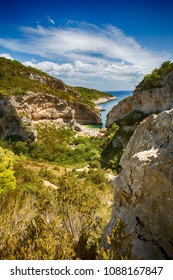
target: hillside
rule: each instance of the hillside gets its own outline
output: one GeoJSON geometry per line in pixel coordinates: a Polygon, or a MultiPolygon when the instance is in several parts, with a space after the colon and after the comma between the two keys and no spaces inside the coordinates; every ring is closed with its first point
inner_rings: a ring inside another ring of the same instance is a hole
{"type": "Polygon", "coordinates": [[[22,138],[23,140],[32,139],[37,139],[37,126],[41,122],[54,122],[56,126],[66,125],[79,131],[83,128],[79,125],[88,124],[101,124],[101,119],[99,110],[93,101],[94,101],[101,97],[109,97],[109,94],[92,89],[70,87],[60,80],[49,76],[49,75],[39,70],[25,66],[19,62],[10,60],[4,58],[0,58],[0,108],[1,112],[0,125],[0,133],[1,137],[8,137],[11,135],[15,135],[22,138]]]}
{"type": "Polygon", "coordinates": [[[0,58],[0,195],[0,259],[79,259],[97,259],[96,249],[103,230],[109,219],[111,214],[113,195],[112,187],[108,184],[109,173],[100,168],[100,157],[101,149],[99,145],[99,138],[80,136],[83,124],[101,124],[100,114],[92,100],[109,95],[93,90],[82,88],[75,89],[66,85],[62,81],[49,76],[41,71],[25,66],[18,62],[0,58]]]}
{"type": "Polygon", "coordinates": [[[172,167],[173,111],[173,72],[171,63],[166,63],[170,70],[164,70],[162,76],[153,80],[153,85],[147,89],[146,77],[137,87],[132,97],[125,99],[115,106],[108,116],[108,128],[104,136],[99,139],[94,136],[80,136],[81,128],[84,124],[97,124],[101,122],[100,115],[92,101],[101,97],[104,93],[79,87],[73,88],[66,85],[61,81],[51,77],[35,69],[26,67],[16,61],[2,60],[0,85],[1,89],[0,110],[0,241],[0,259],[65,259],[165,259],[173,259],[172,212],[172,193],[173,185],[172,167]],[[160,82],[156,88],[155,80],[160,82]]]}
{"type": "Polygon", "coordinates": [[[29,66],[25,66],[21,63],[15,60],[11,60],[1,57],[0,58],[0,94],[1,98],[6,96],[23,95],[29,91],[30,92],[45,94],[49,94],[57,97],[64,100],[71,101],[76,101],[85,103],[91,105],[89,106],[94,106],[93,100],[106,96],[110,96],[110,94],[105,93],[92,89],[85,88],[79,87],[71,87],[67,85],[62,81],[56,78],[54,78],[43,72],[37,69],[33,68],[29,66]]]}

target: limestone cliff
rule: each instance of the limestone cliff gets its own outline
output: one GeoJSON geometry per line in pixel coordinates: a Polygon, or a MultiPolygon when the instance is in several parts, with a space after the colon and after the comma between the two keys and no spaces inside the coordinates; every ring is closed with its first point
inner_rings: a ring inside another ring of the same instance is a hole
{"type": "Polygon", "coordinates": [[[173,259],[173,197],[173,109],[171,110],[162,112],[157,115],[151,115],[139,124],[129,142],[121,159],[120,163],[122,167],[122,172],[111,182],[115,189],[115,198],[112,219],[108,228],[108,233],[115,222],[117,216],[120,216],[123,221],[127,224],[127,232],[131,232],[133,237],[132,259],[173,259]]]}
{"type": "Polygon", "coordinates": [[[16,135],[20,136],[24,140],[30,138],[34,140],[37,136],[36,124],[42,121],[46,122],[51,121],[57,123],[62,123],[69,124],[72,120],[80,124],[97,124],[101,123],[100,113],[86,104],[80,102],[76,102],[59,99],[58,97],[47,94],[37,94],[32,92],[28,92],[27,94],[23,95],[13,96],[8,98],[4,98],[0,100],[0,137],[7,137],[10,135],[16,135]]]}
{"type": "Polygon", "coordinates": [[[101,122],[100,114],[92,100],[101,96],[108,95],[106,94],[95,90],[89,89],[74,88],[67,85],[59,79],[52,77],[45,73],[35,68],[25,66],[20,62],[7,59],[1,57],[0,60],[0,137],[4,138],[13,135],[18,136],[25,140],[29,138],[36,139],[37,135],[37,131],[36,127],[38,122],[53,122],[58,125],[61,124],[68,124],[72,127],[79,128],[78,124],[100,124],[101,122]],[[82,94],[84,90],[87,94],[82,94]]]}
{"type": "Polygon", "coordinates": [[[153,79],[147,87],[143,86],[144,81],[140,86],[137,87],[132,96],[125,99],[120,102],[112,108],[108,115],[106,125],[108,127],[113,123],[118,121],[126,117],[134,112],[142,112],[146,114],[156,113],[173,108],[173,70],[161,76],[163,77],[159,79],[153,79]]]}

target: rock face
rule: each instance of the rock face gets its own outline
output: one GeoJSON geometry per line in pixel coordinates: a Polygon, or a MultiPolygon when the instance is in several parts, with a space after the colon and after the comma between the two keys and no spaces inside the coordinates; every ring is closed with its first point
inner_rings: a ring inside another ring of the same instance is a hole
{"type": "Polygon", "coordinates": [[[68,87],[64,82],[59,79],[47,76],[42,76],[38,74],[32,74],[32,73],[29,75],[29,79],[38,81],[39,83],[47,85],[54,89],[62,90],[66,91],[68,88],[68,87]]]}
{"type": "Polygon", "coordinates": [[[36,94],[29,91],[27,94],[19,96],[14,96],[10,98],[0,99],[0,137],[7,137],[10,135],[16,135],[20,136],[23,140],[27,140],[28,138],[35,139],[37,138],[36,124],[41,121],[53,121],[59,123],[69,123],[73,120],[80,124],[100,124],[101,120],[99,112],[82,103],[62,100],[54,96],[41,94],[36,94]]]}
{"type": "Polygon", "coordinates": [[[172,71],[168,73],[168,74],[163,76],[162,79],[159,79],[153,82],[150,86],[150,88],[145,90],[138,88],[134,92],[132,97],[129,97],[123,100],[116,105],[109,113],[107,119],[106,126],[109,127],[112,123],[122,119],[127,116],[131,114],[132,112],[139,111],[148,114],[164,111],[162,110],[168,110],[173,108],[173,71],[172,71]]]}
{"type": "Polygon", "coordinates": [[[156,115],[151,115],[139,124],[129,142],[121,159],[120,163],[123,169],[120,173],[112,182],[115,189],[115,201],[112,215],[112,219],[107,230],[109,231],[113,225],[118,215],[127,225],[127,231],[132,233],[133,238],[132,259],[173,259],[173,109],[169,111],[164,111],[156,115]]]}

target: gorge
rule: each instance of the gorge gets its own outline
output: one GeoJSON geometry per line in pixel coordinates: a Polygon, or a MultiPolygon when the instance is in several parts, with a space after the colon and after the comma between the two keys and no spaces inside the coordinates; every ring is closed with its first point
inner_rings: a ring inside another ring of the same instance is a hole
{"type": "MultiPolygon", "coordinates": [[[[172,172],[173,156],[173,63],[168,62],[163,63],[160,68],[147,75],[134,91],[132,96],[125,98],[112,108],[107,117],[107,130],[104,135],[99,138],[88,135],[80,135],[80,131],[84,125],[90,125],[101,124],[100,112],[95,103],[102,98],[112,99],[111,95],[91,89],[76,87],[70,87],[61,81],[33,68],[25,66],[18,62],[0,58],[0,213],[0,236],[1,240],[0,253],[1,259],[98,259],[97,247],[100,240],[103,251],[107,248],[106,238],[111,234],[118,217],[125,224],[125,233],[131,237],[131,251],[130,256],[124,256],[133,259],[173,259],[172,209],[173,189],[173,176],[172,172]]],[[[116,259],[122,259],[124,255],[119,252],[116,259]]]]}

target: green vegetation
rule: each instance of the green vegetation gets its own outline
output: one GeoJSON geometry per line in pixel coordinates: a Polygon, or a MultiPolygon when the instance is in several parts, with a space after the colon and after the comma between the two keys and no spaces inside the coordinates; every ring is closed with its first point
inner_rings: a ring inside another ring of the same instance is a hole
{"type": "Polygon", "coordinates": [[[121,167],[119,163],[125,147],[132,133],[126,133],[120,125],[115,124],[117,123],[113,123],[110,128],[106,131],[105,135],[101,138],[101,141],[100,146],[102,147],[101,160],[101,166],[105,168],[109,168],[116,171],[118,174],[121,170],[121,167]]]}
{"type": "Polygon", "coordinates": [[[11,60],[1,57],[0,58],[0,98],[3,98],[7,96],[18,95],[23,95],[30,91],[35,93],[48,94],[52,95],[64,100],[81,102],[87,104],[92,107],[96,106],[91,100],[96,99],[102,96],[108,95],[110,94],[100,92],[96,90],[78,87],[74,88],[66,85],[60,80],[53,78],[47,74],[39,70],[29,66],[25,66],[21,63],[15,60],[11,60]],[[31,80],[30,76],[31,74],[37,78],[31,80]]]}
{"type": "MultiPolygon", "coordinates": [[[[104,259],[108,258],[113,256],[102,248],[98,251],[98,244],[104,228],[111,216],[111,208],[110,203],[113,199],[113,188],[109,186],[105,175],[106,171],[100,168],[101,152],[102,150],[99,145],[99,140],[95,138],[75,137],[73,130],[62,128],[57,130],[55,126],[49,127],[40,127],[38,130],[38,141],[35,143],[18,141],[18,139],[1,140],[0,155],[0,168],[2,172],[7,171],[4,175],[5,180],[0,178],[0,186],[2,191],[0,193],[0,236],[1,240],[0,253],[1,259],[97,259],[99,254],[104,259]],[[75,170],[76,163],[80,164],[89,163],[88,169],[75,170]],[[75,160],[72,161],[67,155],[72,148],[75,160]],[[57,154],[63,147],[63,150],[57,160],[57,154]],[[71,166],[69,170],[58,165],[71,166]],[[9,151],[10,148],[13,152],[9,151]]],[[[117,229],[120,235],[112,236],[111,242],[118,244],[124,240],[121,235],[122,229],[121,227],[117,229]]],[[[116,252],[116,258],[120,259],[128,254],[123,255],[116,252]]]]}
{"type": "MultiPolygon", "coordinates": [[[[11,185],[0,193],[0,237],[1,241],[0,252],[0,259],[96,259],[97,255],[96,248],[99,239],[111,213],[111,208],[107,203],[113,196],[113,191],[111,187],[107,185],[107,181],[103,174],[103,172],[96,182],[94,176],[100,173],[94,169],[91,173],[86,173],[86,176],[80,176],[78,172],[68,172],[64,169],[64,174],[61,174],[60,169],[49,165],[44,168],[36,162],[32,162],[22,156],[15,156],[13,153],[1,148],[2,164],[2,168],[11,168],[16,184],[14,189],[11,185]],[[55,185],[45,185],[44,179],[51,181],[55,185]],[[104,188],[99,187],[103,179],[105,183],[104,188]],[[51,172],[48,168],[51,168],[51,172]]],[[[11,178],[11,173],[5,176],[11,178]]]]}
{"type": "Polygon", "coordinates": [[[1,259],[97,259],[97,245],[105,226],[110,218],[111,212],[111,207],[109,203],[113,198],[113,191],[112,187],[108,185],[105,175],[105,171],[100,169],[100,153],[99,140],[95,138],[75,137],[74,132],[70,129],[62,128],[57,130],[55,126],[40,126],[38,129],[38,142],[26,142],[13,138],[0,141],[0,154],[1,162],[0,169],[8,172],[4,173],[5,179],[1,181],[6,184],[4,189],[0,179],[0,186],[2,185],[0,196],[0,236],[1,240],[0,253],[1,259]],[[73,167],[77,167],[85,166],[86,164],[90,165],[87,170],[83,169],[79,171],[73,167]]]}
{"type": "MultiPolygon", "coordinates": [[[[112,142],[121,137],[128,138],[121,126],[113,124],[101,140],[94,137],[87,137],[77,136],[73,130],[65,126],[58,129],[55,125],[41,124],[37,125],[38,137],[36,143],[31,140],[22,141],[21,137],[13,135],[0,140],[0,241],[0,259],[85,259],[98,259],[98,244],[104,229],[111,216],[113,196],[113,189],[108,183],[108,176],[112,171],[106,168],[113,168],[117,173],[120,169],[119,160],[124,147],[122,143],[111,151],[112,142]]],[[[91,101],[110,94],[83,88],[74,88],[64,85],[62,81],[56,79],[36,69],[25,66],[19,62],[0,58],[0,98],[24,94],[29,91],[42,94],[50,94],[66,100],[81,102],[93,107],[96,105],[91,101]]],[[[123,230],[122,224],[119,222],[119,227],[111,234],[111,245],[123,242],[122,236],[123,230]]],[[[124,255],[119,250],[116,254],[116,258],[121,259],[124,255]]],[[[104,252],[104,259],[106,255],[113,256],[104,252]]]]}
{"type": "Polygon", "coordinates": [[[92,101],[96,100],[103,97],[108,96],[112,97],[112,95],[108,93],[97,91],[99,90],[86,88],[80,87],[73,87],[73,89],[77,90],[86,101],[86,102],[90,103],[94,103],[92,101]]]}
{"type": "Polygon", "coordinates": [[[112,124],[110,128],[106,131],[105,135],[101,138],[100,145],[102,149],[101,158],[101,166],[105,168],[110,168],[114,170],[119,173],[121,171],[121,167],[119,163],[124,150],[129,140],[133,133],[133,129],[132,128],[133,126],[137,127],[138,124],[149,115],[137,110],[132,112],[132,113],[120,120],[115,123],[112,124]],[[129,130],[126,130],[125,127],[129,127],[129,130]]]}
{"type": "Polygon", "coordinates": [[[57,129],[55,125],[49,126],[43,126],[38,127],[38,138],[37,142],[30,142],[32,141],[24,142],[17,138],[9,138],[0,142],[0,145],[5,148],[6,147],[12,150],[15,154],[19,155],[23,154],[36,160],[43,161],[51,162],[61,166],[68,167],[79,167],[84,166],[94,161],[95,162],[98,160],[101,149],[99,146],[99,140],[94,137],[86,138],[88,137],[75,137],[75,133],[72,129],[68,129],[64,127],[57,129]]]}
{"type": "Polygon", "coordinates": [[[0,194],[8,190],[12,190],[15,189],[16,185],[16,181],[14,176],[13,167],[14,161],[14,157],[13,153],[5,149],[2,149],[0,146],[0,194]]]}
{"type": "Polygon", "coordinates": [[[155,88],[153,87],[158,87],[162,86],[161,79],[163,75],[165,75],[171,71],[173,71],[173,62],[169,61],[164,61],[166,62],[162,63],[160,68],[157,68],[153,70],[151,74],[147,74],[141,82],[136,88],[137,91],[140,91],[155,88]]]}

